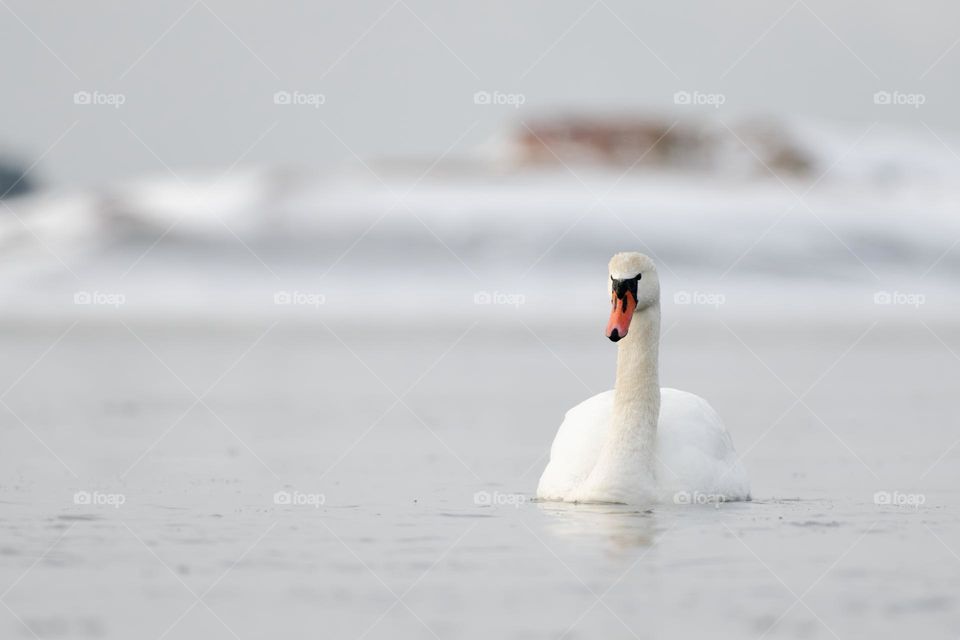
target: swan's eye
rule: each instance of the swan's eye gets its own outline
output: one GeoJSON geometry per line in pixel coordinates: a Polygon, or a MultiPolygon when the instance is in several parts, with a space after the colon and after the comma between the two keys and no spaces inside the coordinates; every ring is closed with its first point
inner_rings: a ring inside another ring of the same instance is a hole
{"type": "Polygon", "coordinates": [[[624,297],[628,292],[632,294],[635,301],[637,298],[638,285],[641,275],[639,274],[628,279],[619,280],[611,276],[611,289],[613,296],[617,299],[624,299],[624,297]]]}

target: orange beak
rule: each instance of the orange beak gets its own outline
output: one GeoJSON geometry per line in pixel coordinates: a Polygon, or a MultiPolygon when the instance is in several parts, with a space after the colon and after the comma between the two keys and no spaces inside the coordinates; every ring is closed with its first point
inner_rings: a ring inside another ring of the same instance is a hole
{"type": "Polygon", "coordinates": [[[606,330],[606,335],[611,341],[616,342],[623,338],[627,335],[631,320],[637,305],[636,300],[632,292],[626,291],[621,299],[616,296],[616,294],[612,294],[612,310],[606,330]]]}

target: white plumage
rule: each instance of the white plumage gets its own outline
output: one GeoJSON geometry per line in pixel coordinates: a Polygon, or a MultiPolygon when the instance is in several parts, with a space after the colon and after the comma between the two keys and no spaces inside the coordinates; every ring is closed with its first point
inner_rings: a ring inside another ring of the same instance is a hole
{"type": "Polygon", "coordinates": [[[607,335],[619,344],[616,388],[591,397],[569,410],[552,444],[550,459],[537,488],[538,499],[574,502],[601,502],[646,503],[655,501],[694,502],[700,503],[750,499],[749,478],[734,449],[732,439],[716,412],[703,398],[688,392],[658,386],[659,327],[659,283],[653,262],[643,254],[627,253],[615,255],[610,265],[612,313],[607,335]]]}
{"type": "MultiPolygon", "coordinates": [[[[617,472],[636,486],[636,494],[643,501],[652,498],[663,501],[708,501],[749,499],[750,491],[746,470],[738,458],[731,438],[714,409],[701,397],[682,390],[663,388],[654,459],[656,467],[654,486],[648,485],[648,470],[623,464],[617,472]]],[[[551,446],[550,460],[540,480],[537,492],[538,498],[545,500],[569,501],[594,469],[602,447],[609,437],[613,408],[614,390],[608,390],[585,400],[568,411],[551,446]]]]}

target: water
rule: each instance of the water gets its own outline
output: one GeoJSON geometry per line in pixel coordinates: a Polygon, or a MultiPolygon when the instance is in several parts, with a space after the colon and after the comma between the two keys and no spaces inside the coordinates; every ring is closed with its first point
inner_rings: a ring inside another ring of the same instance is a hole
{"type": "Polygon", "coordinates": [[[236,322],[230,325],[84,319],[63,335],[71,321],[6,325],[0,333],[0,387],[4,403],[0,527],[0,636],[14,638],[479,638],[696,637],[749,638],[956,637],[960,632],[960,525],[956,509],[959,450],[952,405],[960,363],[960,337],[956,325],[938,321],[847,319],[757,321],[705,313],[664,319],[662,382],[707,396],[724,418],[753,478],[751,503],[636,507],[552,505],[531,500],[551,440],[566,408],[612,384],[614,350],[588,321],[457,319],[432,325],[385,322],[236,322]],[[876,505],[876,492],[921,505],[876,505]],[[75,504],[75,492],[88,491],[92,500],[124,504],[75,504]],[[303,504],[275,504],[278,490],[303,504]]]}

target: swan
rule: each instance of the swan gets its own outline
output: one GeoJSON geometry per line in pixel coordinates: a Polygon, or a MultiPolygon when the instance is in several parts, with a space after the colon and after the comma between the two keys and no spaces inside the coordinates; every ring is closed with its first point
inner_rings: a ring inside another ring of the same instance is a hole
{"type": "Polygon", "coordinates": [[[538,484],[537,499],[548,501],[639,504],[671,500],[678,503],[718,502],[750,499],[749,478],[733,447],[732,439],[714,409],[703,399],[691,393],[659,386],[658,363],[660,332],[660,285],[654,261],[642,253],[626,252],[614,255],[609,264],[609,288],[613,307],[606,331],[607,338],[618,344],[616,381],[613,389],[589,398],[568,411],[553,441],[549,461],[538,484]]]}

